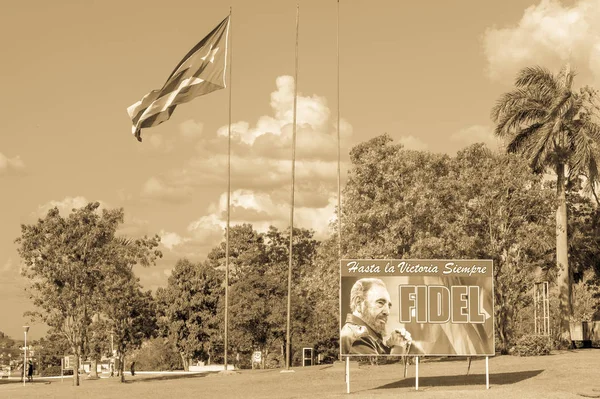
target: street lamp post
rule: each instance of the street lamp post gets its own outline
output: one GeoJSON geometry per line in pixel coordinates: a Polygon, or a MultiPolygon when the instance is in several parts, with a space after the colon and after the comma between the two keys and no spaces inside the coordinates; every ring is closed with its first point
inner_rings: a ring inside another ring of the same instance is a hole
{"type": "Polygon", "coordinates": [[[28,326],[23,326],[24,330],[24,354],[23,373],[23,386],[25,386],[26,380],[26,376],[27,356],[27,331],[28,333],[30,327],[28,326]]]}

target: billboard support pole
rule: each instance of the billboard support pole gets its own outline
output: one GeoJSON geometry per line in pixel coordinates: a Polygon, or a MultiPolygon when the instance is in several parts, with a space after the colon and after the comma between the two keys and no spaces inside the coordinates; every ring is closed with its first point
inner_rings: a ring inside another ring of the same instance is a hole
{"type": "Polygon", "coordinates": [[[350,391],[350,359],[347,355],[345,359],[346,379],[346,384],[347,392],[349,395],[350,391]]]}
{"type": "Polygon", "coordinates": [[[486,356],[486,389],[489,389],[489,356],[486,356]]]}
{"type": "Polygon", "coordinates": [[[416,385],[416,389],[418,392],[419,382],[419,356],[416,356],[415,370],[416,376],[415,381],[416,385]]]}

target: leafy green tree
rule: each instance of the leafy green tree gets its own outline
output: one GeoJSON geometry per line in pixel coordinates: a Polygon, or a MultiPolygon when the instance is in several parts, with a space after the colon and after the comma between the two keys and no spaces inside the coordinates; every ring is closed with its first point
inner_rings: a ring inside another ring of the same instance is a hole
{"type": "Polygon", "coordinates": [[[70,352],[70,346],[69,344],[62,334],[57,333],[50,328],[45,337],[43,337],[37,341],[32,343],[35,348],[36,356],[38,360],[37,365],[38,371],[43,374],[47,368],[51,367],[55,369],[61,367],[61,361],[65,355],[70,352]]]}
{"type": "MultiPolygon", "coordinates": [[[[52,208],[44,219],[39,219],[35,225],[21,225],[21,236],[16,241],[19,246],[18,250],[25,264],[23,274],[31,280],[29,291],[34,304],[40,310],[32,312],[31,316],[44,322],[65,336],[69,343],[77,365],[84,350],[84,345],[92,316],[98,308],[99,286],[97,282],[104,278],[102,267],[110,256],[109,249],[119,223],[123,221],[123,210],[103,211],[101,217],[96,211],[100,203],[95,202],[74,211],[67,217],[62,218],[57,208],[52,208]]],[[[75,372],[74,385],[79,385],[79,377],[75,372]]]]}
{"type": "MultiPolygon", "coordinates": [[[[88,331],[93,315],[101,311],[101,302],[105,295],[105,282],[111,279],[115,270],[129,269],[130,276],[133,265],[138,263],[147,266],[161,253],[153,249],[158,246],[159,237],[138,239],[126,246],[115,233],[125,216],[122,209],[106,210],[99,211],[99,202],[94,202],[73,211],[66,217],[61,216],[57,208],[51,209],[44,219],[40,219],[34,225],[21,225],[21,236],[17,238],[18,250],[25,266],[22,272],[30,281],[29,292],[35,306],[39,310],[29,313],[32,318],[43,321],[68,341],[77,365],[81,356],[85,354],[88,331]]],[[[74,385],[79,385],[79,376],[75,372],[74,385]]]]}
{"type": "MultiPolygon", "coordinates": [[[[253,265],[259,264],[267,262],[266,247],[264,243],[264,235],[260,234],[254,230],[251,224],[241,224],[243,225],[232,226],[230,235],[229,284],[234,284],[238,281],[240,277],[245,276],[252,270],[253,265]]],[[[208,260],[211,266],[220,270],[225,270],[225,260],[226,244],[224,241],[211,250],[208,256],[208,260]]]]}
{"type": "Polygon", "coordinates": [[[156,318],[156,304],[152,295],[151,291],[143,292],[137,278],[116,275],[105,290],[106,296],[103,305],[103,312],[107,321],[107,328],[103,331],[111,331],[119,359],[119,371],[121,382],[126,381],[123,373],[126,355],[132,350],[140,347],[144,340],[153,336],[158,330],[156,318]]]}
{"type": "Polygon", "coordinates": [[[87,349],[86,353],[91,360],[90,371],[90,379],[98,379],[97,367],[98,361],[104,355],[108,355],[112,356],[110,343],[111,341],[110,326],[108,322],[101,318],[98,313],[88,329],[87,344],[87,349]]]}
{"type": "Polygon", "coordinates": [[[583,274],[589,269],[593,270],[596,276],[600,278],[600,207],[582,189],[580,182],[574,181],[569,187],[567,194],[567,202],[569,218],[568,228],[569,240],[569,259],[571,267],[573,271],[574,283],[578,282],[583,278],[583,274]]]}
{"type": "MultiPolygon", "coordinates": [[[[439,209],[441,199],[435,195],[438,189],[437,184],[439,177],[449,174],[448,156],[415,151],[404,150],[402,145],[393,145],[390,137],[386,134],[355,146],[349,154],[352,165],[344,191],[343,224],[342,228],[343,244],[342,253],[354,258],[405,258],[416,240],[439,236],[439,224],[429,209],[439,209]]],[[[444,216],[451,217],[454,213],[449,209],[444,216]]]]}
{"type": "Polygon", "coordinates": [[[20,344],[0,331],[0,363],[4,365],[11,365],[12,362],[21,358],[22,350],[18,348],[24,344],[20,344]]]}
{"type": "MultiPolygon", "coordinates": [[[[292,257],[291,282],[290,339],[292,343],[292,354],[294,350],[294,345],[298,347],[306,343],[304,338],[309,328],[309,322],[313,309],[308,298],[307,284],[303,284],[314,267],[314,261],[319,243],[313,237],[315,233],[311,230],[300,228],[294,228],[292,257]]],[[[272,311],[270,319],[273,325],[272,332],[274,338],[282,343],[282,355],[286,350],[288,283],[289,255],[289,229],[280,231],[274,227],[270,227],[265,236],[267,246],[268,268],[266,272],[267,279],[272,282],[271,289],[275,292],[279,291],[282,300],[276,303],[276,309],[282,305],[281,311],[272,311]]]]}
{"type": "Polygon", "coordinates": [[[181,356],[184,369],[188,370],[191,359],[211,360],[213,337],[218,334],[218,305],[223,294],[222,279],[221,273],[205,263],[193,263],[186,259],[181,259],[176,264],[168,281],[167,288],[157,290],[156,297],[160,308],[162,331],[174,344],[181,356]]]}
{"type": "Polygon", "coordinates": [[[558,271],[560,332],[562,341],[570,341],[569,320],[573,313],[571,293],[572,278],[568,254],[566,187],[570,179],[585,176],[589,185],[589,189],[593,191],[598,181],[598,172],[600,133],[600,126],[597,122],[596,91],[586,86],[577,91],[573,87],[574,74],[568,66],[555,75],[543,68],[537,66],[522,69],[517,76],[514,90],[502,95],[492,111],[492,118],[497,124],[494,133],[507,140],[507,151],[523,154],[530,164],[534,171],[541,173],[549,167],[556,176],[556,262],[558,271]]]}
{"type": "Polygon", "coordinates": [[[314,258],[314,265],[307,273],[306,277],[299,282],[304,288],[302,300],[310,307],[308,320],[302,339],[309,346],[313,346],[316,352],[323,356],[324,361],[332,361],[338,358],[339,347],[340,316],[339,311],[339,272],[338,239],[336,233],[319,245],[314,258]]]}
{"type": "Polygon", "coordinates": [[[161,337],[156,337],[148,340],[143,343],[140,349],[136,351],[134,358],[136,362],[136,369],[143,371],[170,371],[183,369],[182,359],[173,344],[169,339],[161,337]]]}
{"type": "Polygon", "coordinates": [[[554,249],[553,243],[551,211],[554,204],[551,193],[545,188],[541,176],[530,173],[523,158],[513,155],[493,155],[481,145],[473,145],[458,153],[452,165],[453,172],[446,179],[451,192],[455,192],[456,210],[462,203],[463,209],[452,223],[457,230],[447,226],[452,235],[444,241],[447,249],[466,257],[494,259],[495,326],[498,347],[505,354],[515,341],[516,317],[530,301],[529,293],[536,275],[547,272],[551,264],[551,254],[554,249]]]}
{"type": "Polygon", "coordinates": [[[588,269],[584,272],[580,281],[573,286],[574,310],[573,321],[578,322],[594,321],[594,316],[600,311],[600,283],[594,274],[593,271],[588,269]]]}
{"type": "Polygon", "coordinates": [[[494,260],[494,274],[496,330],[502,352],[507,350],[513,340],[514,315],[527,303],[532,278],[538,268],[548,269],[548,255],[553,249],[551,235],[550,215],[553,203],[551,197],[544,188],[541,177],[530,172],[521,158],[515,155],[494,155],[482,145],[473,145],[461,151],[453,158],[430,153],[405,150],[401,145],[393,145],[388,136],[384,135],[357,146],[351,152],[352,167],[344,195],[346,199],[343,211],[344,251],[347,257],[364,258],[481,258],[494,260]]]}
{"type": "MultiPolygon", "coordinates": [[[[230,235],[230,250],[233,255],[231,262],[235,277],[231,282],[229,299],[230,307],[230,346],[236,351],[247,352],[257,349],[263,351],[263,361],[275,350],[280,349],[283,357],[285,345],[287,309],[287,278],[289,259],[289,233],[272,227],[265,233],[259,233],[253,230],[251,225],[233,226],[230,235]]],[[[305,229],[294,229],[292,308],[292,322],[291,331],[292,341],[300,342],[309,325],[308,320],[312,310],[306,298],[306,288],[302,283],[312,268],[318,243],[313,237],[313,232],[305,229]]],[[[223,242],[209,256],[210,264],[221,269],[224,262],[223,242]]]]}

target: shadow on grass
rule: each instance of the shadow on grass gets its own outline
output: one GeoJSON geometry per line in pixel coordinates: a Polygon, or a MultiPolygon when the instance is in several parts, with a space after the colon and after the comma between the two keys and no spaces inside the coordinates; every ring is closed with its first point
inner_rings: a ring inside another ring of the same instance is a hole
{"type": "MultiPolygon", "coordinates": [[[[12,379],[0,379],[0,385],[11,384],[18,384],[23,385],[23,381],[22,380],[12,379]]],[[[42,380],[35,380],[31,381],[30,381],[26,383],[27,385],[34,384],[50,384],[50,381],[45,380],[41,379],[42,380]]]]}
{"type": "Polygon", "coordinates": [[[127,376],[125,382],[126,383],[141,383],[153,381],[161,381],[183,379],[193,379],[206,377],[210,374],[215,374],[219,372],[204,372],[206,373],[185,374],[159,375],[147,377],[140,374],[139,377],[134,376],[134,377],[127,376]]]}
{"type": "MultiPolygon", "coordinates": [[[[471,375],[437,376],[423,377],[419,377],[419,387],[450,386],[475,385],[485,385],[485,374],[473,374],[471,375]]],[[[490,373],[490,384],[501,385],[512,384],[535,377],[545,370],[530,370],[530,371],[499,373],[490,373]]],[[[402,388],[415,386],[415,377],[401,380],[375,388],[376,389],[402,388]]]]}

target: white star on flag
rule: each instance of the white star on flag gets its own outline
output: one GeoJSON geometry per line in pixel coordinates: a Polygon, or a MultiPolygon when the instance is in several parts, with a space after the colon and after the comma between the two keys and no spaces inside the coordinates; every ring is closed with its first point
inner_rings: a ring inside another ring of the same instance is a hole
{"type": "Polygon", "coordinates": [[[215,55],[218,51],[219,49],[218,47],[213,50],[211,45],[207,54],[203,57],[202,56],[202,60],[206,61],[206,57],[207,59],[210,55],[209,63],[214,63],[215,55]]]}
{"type": "Polygon", "coordinates": [[[226,87],[225,75],[226,70],[227,45],[229,26],[229,15],[193,48],[188,53],[175,68],[161,89],[152,91],[127,109],[129,115],[132,120],[132,131],[136,138],[141,141],[141,129],[156,126],[170,118],[177,105],[188,102],[197,97],[226,87]],[[224,43],[225,51],[220,53],[221,43],[224,43]],[[206,54],[199,58],[198,54],[206,54]]]}

